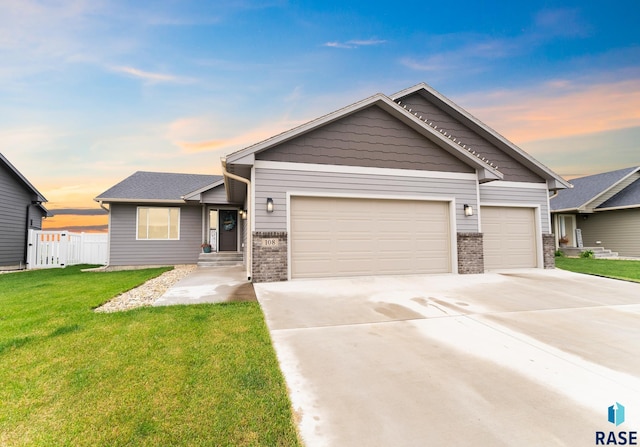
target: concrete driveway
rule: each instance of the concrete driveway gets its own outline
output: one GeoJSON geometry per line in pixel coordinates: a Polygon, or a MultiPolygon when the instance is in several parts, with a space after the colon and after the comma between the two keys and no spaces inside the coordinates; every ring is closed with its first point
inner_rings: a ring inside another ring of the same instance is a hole
{"type": "Polygon", "coordinates": [[[595,446],[596,431],[640,431],[640,285],[557,270],[545,271],[530,269],[500,274],[381,277],[295,281],[254,285],[265,314],[306,446],[549,446],[595,446]],[[617,427],[607,421],[608,407],[618,402],[626,407],[626,422],[617,427]]]}

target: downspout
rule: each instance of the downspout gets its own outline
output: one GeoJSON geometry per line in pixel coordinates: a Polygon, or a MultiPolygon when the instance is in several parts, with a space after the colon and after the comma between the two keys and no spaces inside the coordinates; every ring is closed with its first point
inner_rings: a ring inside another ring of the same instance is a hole
{"type": "Polygon", "coordinates": [[[222,170],[222,175],[226,178],[239,181],[247,186],[247,220],[249,227],[247,232],[248,236],[247,245],[247,276],[249,280],[251,280],[252,272],[252,243],[253,239],[251,222],[252,218],[251,189],[251,181],[237,175],[228,172],[226,165],[226,158],[222,158],[221,160],[222,170]]]}
{"type": "Polygon", "coordinates": [[[111,243],[110,239],[111,233],[111,217],[110,208],[106,208],[104,205],[102,200],[101,200],[97,202],[99,203],[99,205],[102,209],[108,213],[109,222],[108,229],[107,250],[108,248],[107,255],[107,262],[105,266],[104,265],[105,269],[109,267],[110,263],[110,252],[111,247],[110,243],[111,243]]]}
{"type": "MultiPolygon", "coordinates": [[[[30,212],[32,204],[29,205],[27,205],[26,210],[25,236],[24,252],[23,261],[26,270],[27,265],[28,257],[29,235],[30,225],[30,212]]],[[[20,266],[20,270],[21,268],[23,266],[20,266]]]]}

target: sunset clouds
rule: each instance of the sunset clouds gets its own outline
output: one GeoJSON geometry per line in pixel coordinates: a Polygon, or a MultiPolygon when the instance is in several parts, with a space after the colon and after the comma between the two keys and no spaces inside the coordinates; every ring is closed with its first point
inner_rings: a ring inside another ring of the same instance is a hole
{"type": "MultiPolygon", "coordinates": [[[[507,2],[493,6],[476,2],[457,3],[455,13],[429,4],[313,2],[302,5],[277,0],[237,2],[86,0],[5,0],[0,9],[0,150],[50,200],[49,209],[100,209],[92,198],[137,170],[219,174],[221,157],[376,93],[390,94],[423,81],[429,84],[561,174],[588,173],[617,168],[640,163],[635,143],[640,135],[640,38],[637,32],[638,12],[623,0],[603,5],[590,0],[568,7],[553,7],[537,2],[507,2]]],[[[78,226],[88,215],[80,213],[55,224],[78,226]]],[[[87,225],[94,228],[106,217],[97,215],[87,225]]]]}

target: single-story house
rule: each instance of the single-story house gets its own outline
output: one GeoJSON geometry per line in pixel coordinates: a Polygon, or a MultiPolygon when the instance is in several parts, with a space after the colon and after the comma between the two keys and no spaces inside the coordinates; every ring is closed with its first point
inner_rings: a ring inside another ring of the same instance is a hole
{"type": "Polygon", "coordinates": [[[222,161],[222,177],[202,176],[198,183],[186,184],[191,175],[138,173],[95,198],[110,209],[110,265],[195,262],[202,241],[211,241],[219,252],[230,251],[242,252],[248,276],[257,282],[319,277],[398,274],[451,273],[479,273],[489,270],[534,267],[554,267],[555,238],[551,233],[549,192],[569,187],[568,182],[425,83],[388,96],[380,93],[226,156],[222,161]]]}
{"type": "Polygon", "coordinates": [[[0,153],[0,270],[6,270],[21,269],[26,268],[27,256],[28,233],[30,229],[38,230],[42,229],[42,219],[50,215],[43,205],[47,200],[7,159],[4,155],[0,153]]]}
{"type": "Polygon", "coordinates": [[[636,166],[570,180],[573,188],[559,191],[550,201],[555,233],[558,237],[557,244],[565,245],[570,248],[600,248],[616,252],[621,256],[640,257],[640,167],[636,166]]]}

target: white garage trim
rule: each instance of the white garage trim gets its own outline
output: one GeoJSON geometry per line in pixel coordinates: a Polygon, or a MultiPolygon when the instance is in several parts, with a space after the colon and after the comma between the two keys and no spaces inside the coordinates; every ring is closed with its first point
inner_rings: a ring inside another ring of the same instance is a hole
{"type": "Polygon", "coordinates": [[[522,208],[534,209],[534,221],[536,236],[536,268],[544,268],[544,257],[542,236],[541,211],[541,207],[539,204],[523,203],[520,204],[516,203],[492,202],[482,202],[479,208],[486,207],[522,208]]]}
{"type": "MultiPolygon", "coordinates": [[[[287,276],[288,280],[292,280],[292,252],[291,229],[291,203],[292,197],[342,198],[347,199],[380,200],[416,201],[435,202],[444,202],[448,204],[449,216],[449,231],[450,237],[449,246],[451,273],[458,273],[456,217],[455,211],[456,207],[456,201],[454,197],[449,197],[445,198],[441,197],[414,196],[406,195],[399,196],[389,195],[371,195],[340,193],[336,193],[317,191],[312,192],[304,191],[288,191],[286,194],[286,203],[287,213],[286,217],[287,239],[287,261],[288,269],[287,276]]],[[[411,216],[409,214],[406,219],[411,220],[411,216]]]]}
{"type": "Polygon", "coordinates": [[[264,160],[256,160],[254,164],[254,168],[264,169],[298,171],[325,172],[338,173],[377,175],[404,177],[452,179],[467,180],[478,180],[478,173],[463,173],[443,171],[432,171],[386,168],[368,167],[341,165],[333,165],[306,163],[269,161],[264,160]]]}

